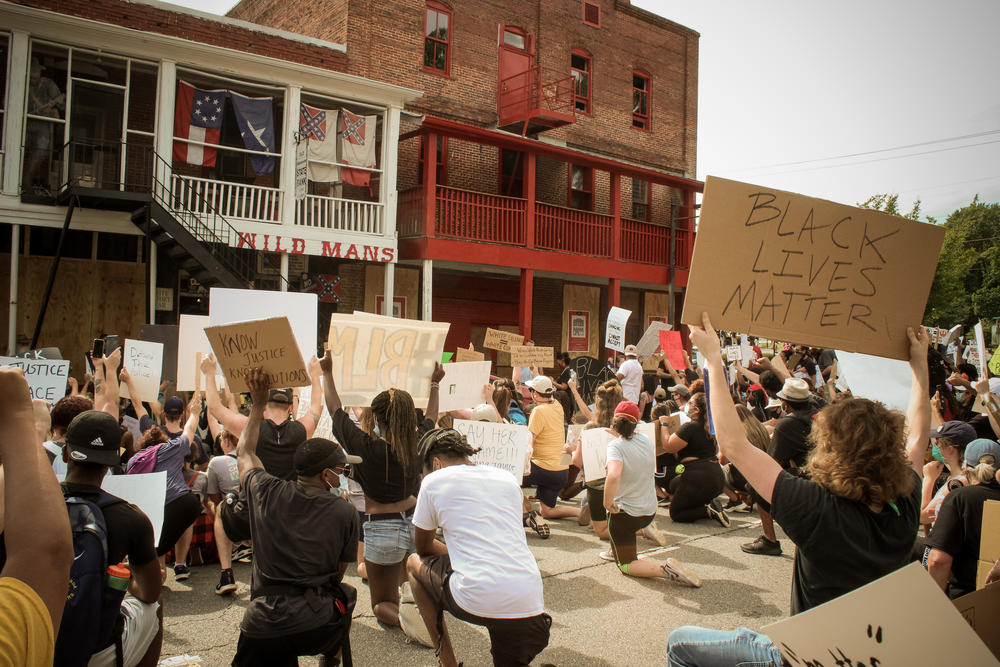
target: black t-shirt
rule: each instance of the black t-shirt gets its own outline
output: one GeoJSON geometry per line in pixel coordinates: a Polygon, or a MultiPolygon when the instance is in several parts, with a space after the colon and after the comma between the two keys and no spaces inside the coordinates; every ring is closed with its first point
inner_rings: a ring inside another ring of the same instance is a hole
{"type": "Polygon", "coordinates": [[[836,355],[834,349],[823,349],[820,353],[818,360],[820,368],[825,369],[833,365],[836,361],[836,355]]]}
{"type": "Polygon", "coordinates": [[[816,376],[817,370],[816,363],[808,356],[803,356],[798,363],[796,367],[802,367],[808,375],[812,376],[816,376]]]}
{"type": "Polygon", "coordinates": [[[967,422],[976,430],[977,438],[983,438],[997,441],[1000,434],[995,433],[987,415],[983,414],[977,414],[967,422]]]}
{"type": "MultiPolygon", "coordinates": [[[[419,489],[419,479],[421,465],[414,451],[410,469],[405,471],[392,451],[388,442],[381,438],[370,436],[355,425],[343,409],[338,409],[332,416],[332,434],[347,452],[362,458],[363,463],[352,465],[352,478],[359,483],[366,495],[377,502],[385,504],[395,503],[416,495],[419,489]]],[[[418,410],[417,438],[435,427],[431,420],[424,418],[422,412],[418,410]]]]}
{"type": "Polygon", "coordinates": [[[668,376],[664,378],[659,378],[659,385],[666,391],[674,384],[672,376],[667,368],[664,360],[661,360],[658,364],[658,369],[668,376]]]}
{"type": "Polygon", "coordinates": [[[811,447],[808,440],[812,424],[812,413],[811,409],[796,411],[781,418],[775,428],[767,453],[780,464],[783,469],[788,469],[792,467],[791,462],[794,461],[796,467],[801,467],[805,465],[811,447]]]}
{"type": "Polygon", "coordinates": [[[948,582],[948,596],[954,599],[975,590],[981,535],[983,507],[986,500],[1000,500],[1000,487],[995,482],[990,484],[969,485],[952,491],[945,498],[939,510],[935,524],[926,543],[927,547],[936,548],[950,555],[954,558],[948,582]]]}
{"type": "Polygon", "coordinates": [[[306,440],[306,431],[304,426],[296,420],[289,419],[278,425],[269,420],[263,420],[260,426],[257,450],[257,455],[268,473],[280,479],[289,480],[296,480],[296,474],[294,468],[293,460],[296,449],[306,440]]]}
{"type": "Polygon", "coordinates": [[[886,504],[878,514],[862,503],[837,496],[815,482],[782,471],[776,480],[771,503],[772,516],[796,545],[795,564],[791,593],[791,614],[797,614],[854,590],[894,571],[907,562],[912,549],[919,521],[921,486],[919,478],[913,473],[913,490],[908,496],[897,499],[893,505],[886,504]]]}
{"type": "Polygon", "coordinates": [[[701,424],[693,421],[681,426],[675,434],[686,442],[686,446],[675,454],[678,461],[690,457],[695,457],[699,459],[715,459],[717,451],[715,443],[701,424]]]}
{"type": "MultiPolygon", "coordinates": [[[[153,527],[148,517],[136,506],[126,502],[121,502],[102,508],[108,532],[108,564],[116,564],[122,562],[127,555],[132,568],[144,566],[156,558],[153,527]]],[[[61,486],[65,496],[75,496],[96,503],[101,489],[94,486],[63,482],[61,486]]]]}
{"type": "Polygon", "coordinates": [[[560,374],[558,381],[559,384],[563,385],[567,384],[570,380],[575,378],[575,372],[569,365],[562,370],[560,374]]]}

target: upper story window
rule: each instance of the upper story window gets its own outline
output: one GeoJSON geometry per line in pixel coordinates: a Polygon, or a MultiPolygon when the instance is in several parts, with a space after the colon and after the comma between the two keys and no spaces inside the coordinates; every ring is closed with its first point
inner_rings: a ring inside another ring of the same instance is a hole
{"type": "Polygon", "coordinates": [[[594,206],[594,199],[593,195],[594,185],[594,174],[592,168],[578,165],[571,165],[570,174],[570,206],[573,208],[591,211],[594,206]]]}
{"type": "Polygon", "coordinates": [[[450,73],[451,39],[451,23],[452,13],[449,8],[438,2],[428,1],[425,8],[424,53],[423,68],[446,75],[450,73]]]}
{"type": "Polygon", "coordinates": [[[574,80],[574,98],[576,111],[587,114],[591,114],[591,86],[592,58],[585,50],[574,49],[571,54],[571,74],[574,80]]]}
{"type": "Polygon", "coordinates": [[[601,9],[598,3],[585,0],[583,0],[583,22],[588,25],[599,28],[601,24],[601,9]]]}
{"type": "Polygon", "coordinates": [[[650,183],[636,178],[632,178],[632,219],[640,221],[649,221],[650,205],[651,200],[650,183]]]}
{"type": "Polygon", "coordinates": [[[648,74],[639,70],[633,71],[633,113],[632,126],[638,129],[650,131],[651,110],[649,106],[651,90],[651,79],[648,74]]]}

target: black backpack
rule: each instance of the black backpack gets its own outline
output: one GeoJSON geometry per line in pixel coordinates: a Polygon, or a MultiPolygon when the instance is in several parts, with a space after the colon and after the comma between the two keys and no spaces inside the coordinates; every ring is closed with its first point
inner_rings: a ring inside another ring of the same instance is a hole
{"type": "Polygon", "coordinates": [[[73,537],[74,557],[70,572],[69,587],[61,624],[55,644],[54,667],[85,666],[94,653],[116,643],[116,664],[121,664],[121,650],[120,645],[122,628],[121,605],[126,593],[107,586],[106,580],[108,561],[107,526],[102,509],[126,501],[101,491],[96,502],[71,495],[65,497],[73,537]]]}

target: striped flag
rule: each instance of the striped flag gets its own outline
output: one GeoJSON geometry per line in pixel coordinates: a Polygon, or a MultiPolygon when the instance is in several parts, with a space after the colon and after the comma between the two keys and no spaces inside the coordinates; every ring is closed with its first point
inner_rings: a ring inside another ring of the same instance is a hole
{"type": "Polygon", "coordinates": [[[178,81],[174,128],[175,139],[173,153],[174,159],[196,165],[214,167],[216,163],[217,149],[203,144],[219,144],[226,94],[227,90],[201,90],[183,81],[178,81]],[[187,139],[197,143],[189,143],[180,139],[187,139]]]}

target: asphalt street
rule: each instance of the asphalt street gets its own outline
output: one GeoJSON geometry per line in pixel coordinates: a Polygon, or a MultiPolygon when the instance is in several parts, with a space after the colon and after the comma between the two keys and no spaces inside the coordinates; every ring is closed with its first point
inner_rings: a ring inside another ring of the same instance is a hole
{"type": "MultiPolygon", "coordinates": [[[[742,626],[758,629],[787,616],[793,563],[791,543],[779,532],[785,552],[782,556],[752,556],[740,551],[740,544],[753,540],[760,533],[757,515],[733,511],[728,529],[709,519],[686,525],[672,522],[665,509],[659,509],[655,524],[669,535],[669,545],[662,548],[640,538],[643,557],[661,561],[670,555],[702,577],[702,588],[695,589],[662,580],[643,580],[623,576],[613,563],[601,560],[597,554],[608,545],[573,520],[552,521],[552,538],[543,541],[530,531],[526,538],[542,572],[546,609],[554,617],[549,646],[536,658],[534,665],[549,663],[561,666],[663,666],[668,633],[679,625],[694,624],[726,629],[742,626]]],[[[198,655],[206,666],[228,665],[235,653],[240,619],[249,598],[250,565],[237,563],[234,570],[240,587],[232,598],[213,594],[219,575],[218,565],[193,567],[190,579],[177,583],[170,572],[163,597],[165,616],[163,658],[184,654],[198,655]]],[[[345,579],[360,591],[351,636],[355,665],[430,666],[438,664],[432,650],[408,642],[401,631],[382,628],[372,616],[367,588],[351,566],[345,579]]],[[[487,631],[446,616],[459,660],[469,667],[491,664],[487,631]]],[[[301,658],[300,665],[316,665],[313,658],[301,658]]]]}

